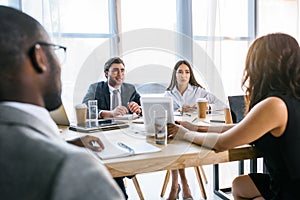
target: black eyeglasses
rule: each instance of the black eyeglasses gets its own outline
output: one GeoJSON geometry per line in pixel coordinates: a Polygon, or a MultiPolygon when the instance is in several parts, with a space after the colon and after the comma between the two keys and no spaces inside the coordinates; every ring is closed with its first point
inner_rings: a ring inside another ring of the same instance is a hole
{"type": "Polygon", "coordinates": [[[66,58],[66,52],[67,48],[63,46],[50,43],[44,42],[37,42],[35,45],[48,46],[52,48],[61,64],[63,64],[65,62],[66,58]]]}

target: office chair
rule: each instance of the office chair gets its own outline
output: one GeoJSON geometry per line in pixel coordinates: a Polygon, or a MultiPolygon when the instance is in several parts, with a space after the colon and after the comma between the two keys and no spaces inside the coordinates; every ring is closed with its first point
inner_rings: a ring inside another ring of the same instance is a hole
{"type": "MultiPolygon", "coordinates": [[[[228,96],[228,100],[231,112],[232,118],[233,123],[238,123],[244,118],[245,112],[245,96],[243,95],[238,95],[236,96],[228,96]]],[[[244,172],[244,161],[239,161],[239,174],[243,174],[244,172]]]]}
{"type": "MultiPolygon", "coordinates": [[[[245,96],[243,95],[239,95],[235,96],[228,96],[228,101],[230,109],[232,119],[232,123],[237,123],[241,121],[244,117],[245,113],[245,96]]],[[[225,199],[229,199],[226,193],[231,191],[231,188],[226,188],[220,189],[219,186],[219,164],[215,164],[213,165],[214,181],[214,193],[218,195],[220,197],[225,199]]],[[[244,161],[239,161],[239,175],[244,174],[244,161]]],[[[251,165],[254,166],[254,165],[255,164],[251,165]]]]}
{"type": "MultiPolygon", "coordinates": [[[[239,95],[237,96],[228,96],[228,99],[230,107],[233,120],[233,123],[237,123],[241,121],[244,118],[245,114],[245,108],[246,110],[245,101],[245,96],[243,95],[239,95]]],[[[254,160],[250,160],[250,171],[253,172],[257,170],[257,162],[255,158],[254,160]]],[[[240,174],[244,174],[244,161],[239,161],[239,172],[240,174]]],[[[265,165],[263,165],[263,169],[264,173],[268,173],[267,172],[265,165]]]]}
{"type": "Polygon", "coordinates": [[[136,87],[136,89],[141,95],[144,94],[163,94],[165,92],[166,88],[165,86],[159,83],[151,82],[147,83],[145,83],[140,85],[136,87]]]}
{"type": "Polygon", "coordinates": [[[240,95],[236,96],[228,96],[228,100],[231,112],[232,118],[233,123],[237,123],[241,121],[244,117],[245,111],[245,96],[243,95],[240,95]]]}

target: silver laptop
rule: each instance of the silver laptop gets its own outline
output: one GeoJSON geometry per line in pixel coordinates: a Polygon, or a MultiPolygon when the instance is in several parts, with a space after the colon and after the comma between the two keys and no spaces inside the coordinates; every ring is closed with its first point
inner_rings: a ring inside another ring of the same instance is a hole
{"type": "Polygon", "coordinates": [[[111,119],[101,120],[97,120],[96,122],[90,123],[88,120],[85,125],[82,125],[70,124],[67,114],[63,105],[61,106],[55,110],[50,112],[50,115],[57,125],[61,125],[70,126],[69,129],[75,131],[88,133],[89,132],[95,132],[100,131],[117,129],[126,128],[129,126],[128,123],[117,121],[111,119]]]}
{"type": "Polygon", "coordinates": [[[159,112],[163,110],[167,110],[167,123],[174,123],[174,116],[173,101],[171,97],[165,97],[143,96],[145,97],[141,97],[141,102],[143,117],[145,128],[147,133],[154,133],[154,127],[153,118],[152,116],[154,111],[159,112]]]}

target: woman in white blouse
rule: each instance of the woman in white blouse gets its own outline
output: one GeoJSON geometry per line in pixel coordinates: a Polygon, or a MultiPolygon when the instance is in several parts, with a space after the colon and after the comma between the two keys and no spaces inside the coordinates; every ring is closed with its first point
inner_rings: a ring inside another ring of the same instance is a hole
{"type": "MultiPolygon", "coordinates": [[[[194,76],[193,71],[189,63],[185,60],[179,60],[175,65],[172,76],[170,85],[168,87],[166,93],[165,91],[165,96],[170,96],[173,98],[174,110],[185,112],[189,112],[196,109],[196,100],[199,98],[206,98],[209,104],[214,104],[214,109],[223,109],[227,106],[212,94],[206,91],[196,80],[194,76]]],[[[180,176],[182,184],[183,196],[184,200],[193,200],[185,174],[185,169],[180,169],[178,170],[172,170],[172,183],[171,190],[169,195],[168,200],[172,200],[176,199],[180,190],[180,187],[178,183],[178,171],[180,176]]]]}

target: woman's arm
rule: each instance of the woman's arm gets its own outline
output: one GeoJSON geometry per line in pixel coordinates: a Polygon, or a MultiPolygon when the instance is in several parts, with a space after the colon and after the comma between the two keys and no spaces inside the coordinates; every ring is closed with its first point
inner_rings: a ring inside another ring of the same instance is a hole
{"type": "Polygon", "coordinates": [[[212,125],[206,126],[200,125],[196,125],[191,123],[187,121],[176,121],[177,123],[191,131],[202,132],[215,132],[219,133],[224,132],[235,126],[237,124],[230,124],[212,125]]]}
{"type": "Polygon", "coordinates": [[[213,148],[218,151],[222,151],[238,146],[251,143],[261,137],[265,134],[269,132],[276,137],[281,136],[284,132],[287,123],[288,117],[287,108],[284,102],[280,98],[274,97],[269,97],[259,103],[255,106],[253,108],[241,122],[235,126],[221,134],[217,133],[201,133],[190,131],[186,129],[181,126],[172,127],[169,132],[169,124],[168,127],[168,132],[170,136],[173,135],[173,137],[190,141],[194,143],[202,145],[213,148]]]}

